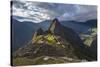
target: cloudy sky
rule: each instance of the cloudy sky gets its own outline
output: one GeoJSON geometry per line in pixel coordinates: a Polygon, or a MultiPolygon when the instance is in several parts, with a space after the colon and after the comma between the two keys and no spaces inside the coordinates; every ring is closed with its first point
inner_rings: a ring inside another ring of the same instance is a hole
{"type": "Polygon", "coordinates": [[[32,21],[36,23],[41,22],[47,20],[51,20],[55,18],[57,18],[61,21],[67,21],[71,20],[84,22],[85,21],[92,19],[96,19],[97,17],[97,6],[91,5],[82,5],[70,4],[52,3],[39,2],[29,1],[16,1],[14,0],[12,4],[12,14],[14,18],[20,21],[32,21]]]}

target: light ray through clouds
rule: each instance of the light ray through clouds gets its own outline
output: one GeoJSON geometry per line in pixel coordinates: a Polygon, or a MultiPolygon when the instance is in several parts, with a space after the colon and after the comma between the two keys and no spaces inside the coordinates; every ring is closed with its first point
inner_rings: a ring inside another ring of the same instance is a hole
{"type": "Polygon", "coordinates": [[[65,4],[49,3],[40,2],[28,1],[17,1],[13,0],[12,9],[12,16],[16,19],[20,21],[32,21],[36,23],[41,22],[47,20],[51,20],[57,17],[60,21],[70,21],[68,20],[82,21],[82,22],[86,21],[90,19],[96,19],[97,17],[97,6],[91,5],[81,5],[69,4],[65,4]]]}

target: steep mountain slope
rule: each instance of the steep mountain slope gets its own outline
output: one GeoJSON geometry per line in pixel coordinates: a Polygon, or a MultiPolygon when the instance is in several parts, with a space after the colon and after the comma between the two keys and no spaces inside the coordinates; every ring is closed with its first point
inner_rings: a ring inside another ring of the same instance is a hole
{"type": "Polygon", "coordinates": [[[63,21],[60,23],[66,27],[68,27],[72,29],[79,34],[82,33],[88,33],[88,30],[90,27],[86,25],[85,26],[85,22],[81,22],[69,21],[63,21]]]}
{"type": "Polygon", "coordinates": [[[93,27],[97,27],[97,19],[94,19],[86,21],[85,25],[89,26],[93,28],[93,27]]]}
{"type": "MultiPolygon", "coordinates": [[[[43,32],[45,33],[41,35],[39,32],[42,31],[40,29],[38,30],[37,31],[34,35],[32,41],[22,49],[23,48],[19,49],[19,51],[17,53],[18,56],[28,56],[26,57],[31,56],[32,58],[36,56],[36,57],[45,55],[48,56],[65,56],[67,51],[71,51],[69,50],[66,51],[64,48],[65,48],[65,45],[62,44],[64,43],[60,43],[62,42],[58,40],[62,40],[60,36],[56,36],[50,33],[45,32],[47,33],[43,32]],[[28,55],[27,53],[28,51],[28,55]]],[[[65,44],[69,45],[68,43],[65,44]]],[[[64,39],[63,41],[65,42],[64,39]]]]}
{"type": "Polygon", "coordinates": [[[71,29],[60,24],[61,23],[57,20],[59,19],[54,19],[51,24],[49,28],[47,29],[49,30],[44,31],[40,28],[35,32],[33,37],[32,40],[30,40],[28,44],[23,47],[19,48],[15,53],[14,51],[13,58],[13,64],[16,65],[22,65],[24,64],[29,61],[31,61],[32,65],[33,64],[46,64],[47,61],[49,64],[50,62],[50,60],[52,64],[55,63],[63,63],[74,62],[78,62],[84,60],[91,61],[89,60],[94,60],[94,56],[91,56],[91,52],[87,49],[78,35],[78,34],[71,29]],[[22,59],[23,61],[23,58],[26,62],[18,61],[18,59],[22,59]],[[49,59],[46,59],[46,63],[45,61],[45,58],[48,58],[49,56],[49,59]],[[23,63],[23,64],[18,64],[18,62],[23,63]],[[54,61],[55,62],[52,62],[51,59],[54,61]],[[59,61],[59,62],[57,61],[58,59],[59,61]],[[34,60],[32,61],[30,60],[34,60]]]}
{"type": "MultiPolygon", "coordinates": [[[[44,21],[40,23],[28,22],[29,21],[20,22],[14,19],[13,20],[13,15],[12,17],[12,28],[13,32],[12,36],[13,34],[12,41],[12,45],[16,44],[14,45],[17,45],[15,47],[13,46],[11,47],[14,47],[13,51],[17,50],[20,46],[25,44],[29,42],[28,41],[32,38],[32,36],[37,29],[41,27],[43,30],[48,30],[49,26],[50,28],[51,21],[49,20],[44,21]]],[[[94,28],[92,27],[96,27],[96,20],[95,19],[93,20],[89,20],[86,22],[82,22],[68,21],[61,21],[60,24],[65,25],[63,26],[68,27],[72,29],[77,33],[80,35],[81,39],[83,39],[83,40],[87,45],[88,43],[87,44],[88,39],[87,41],[88,38],[91,39],[91,38],[85,36],[85,35],[89,34],[90,36],[91,31],[90,30],[91,26],[93,30],[94,28]]],[[[92,43],[93,38],[91,41],[92,43]]]]}
{"type": "Polygon", "coordinates": [[[95,57],[96,60],[97,58],[97,37],[96,35],[92,42],[90,47],[89,48],[89,49],[95,57]]]}
{"type": "Polygon", "coordinates": [[[52,30],[50,31],[56,35],[59,35],[60,36],[64,39],[71,43],[75,49],[75,53],[76,53],[78,57],[87,59],[88,60],[94,60],[95,58],[92,54],[91,56],[92,52],[88,49],[87,49],[85,45],[84,45],[82,40],[80,38],[77,33],[70,28],[64,26],[60,24],[58,20],[56,19],[54,19],[53,22],[50,27],[49,30],[52,30]],[[81,53],[80,54],[80,52],[81,52],[81,53]],[[85,55],[85,56],[84,57],[84,55],[85,55]]]}
{"type": "Polygon", "coordinates": [[[84,25],[91,27],[88,29],[88,32],[91,32],[88,34],[82,34],[80,35],[83,40],[85,45],[90,46],[91,46],[92,41],[94,40],[97,34],[97,20],[88,20],[84,25]]]}
{"type": "Polygon", "coordinates": [[[38,25],[34,23],[30,22],[20,22],[12,18],[11,20],[11,24],[12,28],[11,26],[12,30],[11,28],[12,32],[11,31],[12,35],[12,51],[14,51],[18,49],[20,47],[21,47],[27,43],[28,43],[29,40],[31,40],[32,36],[37,29],[38,27],[38,25]]]}
{"type": "Polygon", "coordinates": [[[84,45],[83,44],[82,41],[76,32],[75,32],[70,28],[64,26],[60,24],[60,22],[56,19],[55,19],[51,22],[53,22],[50,27],[49,30],[56,35],[58,35],[67,40],[71,43],[79,45],[80,46],[84,45]],[[71,41],[72,41],[73,42],[71,42],[71,41]]]}

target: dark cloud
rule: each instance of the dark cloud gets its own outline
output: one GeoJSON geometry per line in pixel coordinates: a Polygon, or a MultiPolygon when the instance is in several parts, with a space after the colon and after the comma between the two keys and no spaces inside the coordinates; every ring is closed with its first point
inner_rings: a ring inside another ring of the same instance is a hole
{"type": "Polygon", "coordinates": [[[13,11],[14,13],[12,14],[17,15],[18,13],[18,16],[22,16],[28,18],[26,17],[30,18],[28,17],[35,19],[35,18],[42,21],[47,20],[47,18],[52,19],[56,17],[60,19],[61,20],[70,20],[81,21],[85,21],[89,19],[96,19],[97,17],[97,6],[91,5],[84,5],[72,4],[68,4],[54,3],[39,2],[27,1],[14,1],[13,4],[13,8],[14,6],[13,11]]]}

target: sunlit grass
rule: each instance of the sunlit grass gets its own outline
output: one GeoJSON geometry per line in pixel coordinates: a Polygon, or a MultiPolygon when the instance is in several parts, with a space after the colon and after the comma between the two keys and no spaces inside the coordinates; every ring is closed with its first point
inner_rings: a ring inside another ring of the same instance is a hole
{"type": "Polygon", "coordinates": [[[49,44],[56,44],[57,41],[55,39],[53,35],[49,34],[45,36],[45,38],[49,44]]]}
{"type": "Polygon", "coordinates": [[[27,65],[32,65],[34,62],[34,60],[28,59],[24,57],[22,58],[14,58],[13,61],[12,61],[14,66],[18,66],[27,65]]]}
{"type": "Polygon", "coordinates": [[[46,34],[48,35],[40,35],[36,36],[35,41],[34,39],[35,43],[42,44],[44,43],[50,45],[60,48],[65,48],[65,46],[60,42],[62,41],[57,41],[59,40],[55,37],[58,37],[51,34],[46,34]]]}
{"type": "Polygon", "coordinates": [[[24,57],[22,58],[23,57],[19,58],[13,58],[13,66],[20,66],[27,65],[31,65],[44,64],[53,64],[60,63],[64,63],[65,61],[61,59],[56,59],[50,58],[46,60],[45,61],[43,56],[40,57],[38,57],[33,59],[29,59],[24,57]]]}
{"type": "Polygon", "coordinates": [[[88,45],[86,46],[91,46],[91,44],[93,40],[93,38],[89,37],[88,37],[84,40],[84,44],[88,45]]]}

